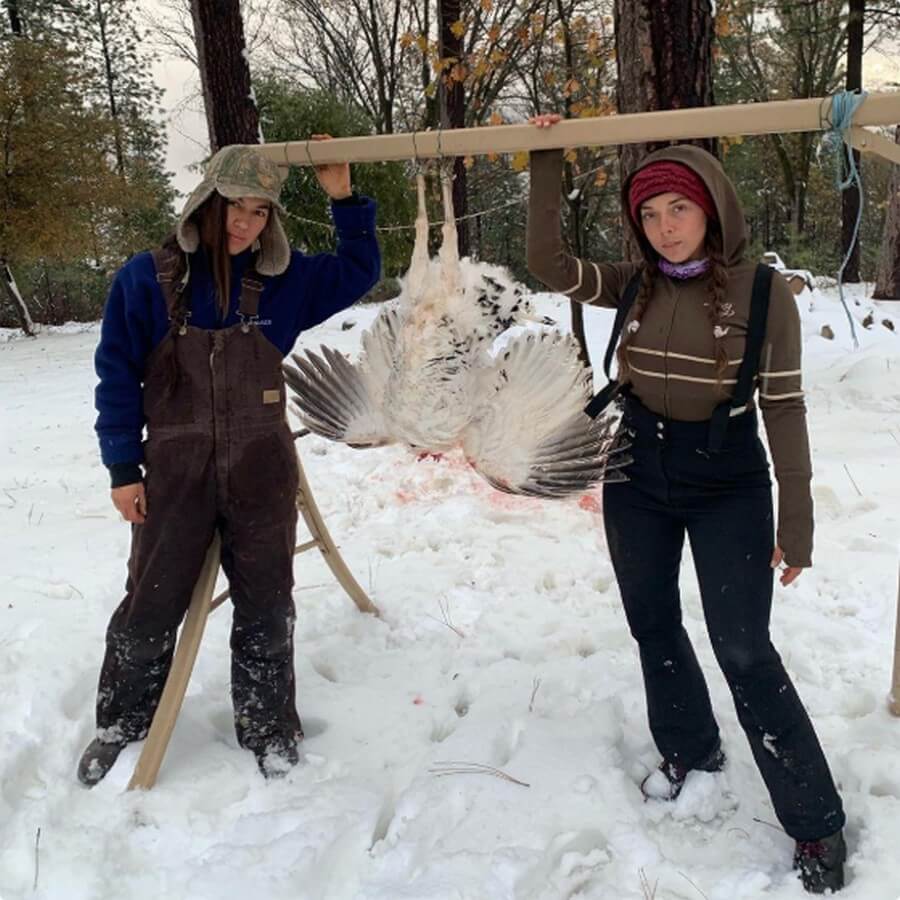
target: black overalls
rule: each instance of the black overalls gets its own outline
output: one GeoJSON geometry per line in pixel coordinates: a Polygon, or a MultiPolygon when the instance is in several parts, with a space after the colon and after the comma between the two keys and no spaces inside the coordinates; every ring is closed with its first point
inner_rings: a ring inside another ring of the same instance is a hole
{"type": "Polygon", "coordinates": [[[232,695],[237,736],[242,747],[266,751],[302,736],[296,708],[293,657],[292,564],[296,533],[298,472],[293,442],[286,418],[281,352],[255,326],[262,281],[253,270],[243,278],[240,303],[241,324],[219,330],[205,330],[189,326],[189,290],[172,282],[178,257],[159,252],[153,254],[171,322],[170,331],[149,357],[144,375],[144,408],[148,436],[145,446],[147,513],[145,524],[134,525],[125,598],[110,620],[97,700],[98,736],[107,741],[133,741],[145,736],[159,699],[172,658],[176,635],[215,529],[222,535],[221,563],[229,583],[234,606],[232,632],[232,695]]]}
{"type": "Polygon", "coordinates": [[[676,421],[654,414],[626,391],[624,395],[622,428],[629,431],[634,462],[624,471],[629,481],[604,484],[604,519],[608,546],[631,632],[639,645],[651,733],[664,759],[689,768],[710,755],[720,742],[704,677],[682,623],[678,580],[685,534],[689,537],[700,589],[705,620],[714,653],[731,690],[738,715],[782,826],[794,840],[815,840],[840,830],[844,824],[842,805],[811,722],[770,639],[769,626],[773,587],[772,553],[775,546],[772,499],[767,456],[758,435],[756,410],[749,404],[764,336],[769,282],[754,287],[747,343],[734,397],[706,422],[676,421]]]}

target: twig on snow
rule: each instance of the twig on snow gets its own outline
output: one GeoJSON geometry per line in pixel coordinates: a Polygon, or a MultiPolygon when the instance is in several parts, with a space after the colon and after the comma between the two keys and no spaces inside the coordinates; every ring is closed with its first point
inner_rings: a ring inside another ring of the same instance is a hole
{"type": "Polygon", "coordinates": [[[429,773],[438,777],[453,775],[472,774],[486,774],[502,779],[524,787],[530,787],[530,784],[519,780],[497,768],[483,764],[460,761],[436,761],[433,766],[429,769],[429,773]]]}
{"type": "Polygon", "coordinates": [[[533,680],[533,688],[528,708],[528,712],[533,712],[535,698],[539,688],[541,684],[541,680],[539,677],[535,676],[533,680]]]}
{"type": "Polygon", "coordinates": [[[643,868],[640,868],[639,871],[641,890],[645,900],[654,900],[658,884],[658,878],[651,888],[649,881],[643,868]]]}
{"type": "Polygon", "coordinates": [[[705,899],[703,900],[709,900],[708,896],[687,876],[683,873],[679,871],[678,874],[682,876],[691,886],[695,888],[700,895],[705,899]]]}
{"type": "Polygon", "coordinates": [[[863,495],[855,481],[849,471],[847,464],[846,463],[842,465],[848,477],[856,490],[859,496],[862,497],[863,495]]]}
{"type": "Polygon", "coordinates": [[[461,638],[467,637],[464,632],[453,624],[450,612],[449,602],[444,598],[439,598],[438,602],[441,615],[440,619],[429,614],[428,617],[440,622],[453,631],[461,638]]]}
{"type": "Polygon", "coordinates": [[[36,891],[38,886],[39,872],[39,847],[40,841],[41,829],[39,826],[36,831],[34,854],[34,870],[33,891],[36,891]]]}
{"type": "Polygon", "coordinates": [[[753,817],[753,821],[759,824],[762,824],[774,829],[782,833],[786,833],[780,826],[755,817],[753,817]]]}

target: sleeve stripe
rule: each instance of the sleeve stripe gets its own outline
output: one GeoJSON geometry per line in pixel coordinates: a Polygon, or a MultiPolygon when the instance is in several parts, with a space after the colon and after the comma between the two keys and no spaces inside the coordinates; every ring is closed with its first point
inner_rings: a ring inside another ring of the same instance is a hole
{"type": "Polygon", "coordinates": [[[565,295],[569,295],[578,291],[582,285],[583,277],[583,264],[581,259],[576,257],[576,259],[578,274],[577,283],[571,288],[560,292],[565,295]]]}
{"type": "Polygon", "coordinates": [[[781,400],[793,398],[803,398],[805,394],[801,391],[797,392],[793,392],[781,394],[767,394],[760,391],[760,397],[767,400],[781,400]]]}
{"type": "Polygon", "coordinates": [[[799,368],[794,370],[776,371],[762,371],[759,373],[761,377],[782,377],[797,376],[803,374],[799,368]]]}
{"type": "Polygon", "coordinates": [[[602,287],[601,274],[599,268],[595,263],[591,262],[591,265],[595,271],[597,283],[595,294],[586,301],[587,305],[592,303],[598,299],[601,293],[602,287]]]}

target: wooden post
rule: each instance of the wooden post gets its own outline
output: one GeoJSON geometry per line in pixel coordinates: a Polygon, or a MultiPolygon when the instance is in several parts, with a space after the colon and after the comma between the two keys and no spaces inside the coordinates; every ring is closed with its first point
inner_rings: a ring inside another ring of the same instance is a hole
{"type": "MultiPolygon", "coordinates": [[[[583,146],[605,146],[738,135],[823,131],[828,129],[832,98],[818,98],[681,109],[566,120],[550,129],[539,129],[527,124],[506,125],[343,138],[322,142],[303,140],[255,146],[256,150],[283,165],[304,165],[346,162],[372,162],[389,160],[438,158],[583,146]]],[[[900,92],[869,93],[853,116],[854,127],[900,124],[900,92]]],[[[858,135],[854,147],[882,154],[887,144],[858,135]]]]}
{"type": "Polygon", "coordinates": [[[199,576],[193,591],[189,608],[178,642],[172,664],[161,698],[128,788],[150,789],[154,785],[176,721],[193,668],[208,616],[220,560],[220,537],[216,531],[208,550],[199,576]]]}
{"type": "Polygon", "coordinates": [[[897,615],[895,633],[894,659],[891,691],[889,697],[889,710],[895,716],[900,717],[900,569],[898,569],[898,586],[897,615]]]}

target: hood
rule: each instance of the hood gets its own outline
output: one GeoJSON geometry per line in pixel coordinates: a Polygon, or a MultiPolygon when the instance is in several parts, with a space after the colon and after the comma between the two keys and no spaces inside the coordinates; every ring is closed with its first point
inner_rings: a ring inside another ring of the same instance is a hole
{"type": "Polygon", "coordinates": [[[627,176],[622,187],[622,205],[625,216],[647,259],[655,259],[659,256],[651,247],[639,225],[632,219],[628,197],[631,181],[635,174],[649,164],[660,161],[667,161],[679,163],[689,168],[703,180],[711,196],[716,209],[723,236],[723,255],[728,266],[735,265],[743,259],[748,241],[748,237],[744,213],[734,188],[718,159],[706,151],[693,145],[683,144],[660,149],[647,156],[635,170],[627,176]]]}
{"type": "Polygon", "coordinates": [[[286,176],[275,163],[260,154],[252,146],[230,145],[218,151],[208,162],[203,179],[187,200],[176,225],[176,236],[179,246],[187,253],[194,253],[200,246],[199,228],[192,216],[214,191],[229,199],[245,196],[269,200],[272,210],[266,225],[258,239],[258,246],[254,245],[257,254],[255,268],[260,275],[271,276],[282,274],[288,267],[291,257],[290,246],[280,218],[283,208],[278,197],[286,176]]]}

